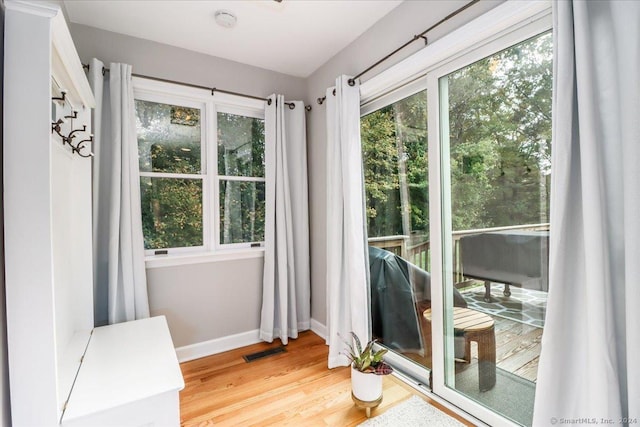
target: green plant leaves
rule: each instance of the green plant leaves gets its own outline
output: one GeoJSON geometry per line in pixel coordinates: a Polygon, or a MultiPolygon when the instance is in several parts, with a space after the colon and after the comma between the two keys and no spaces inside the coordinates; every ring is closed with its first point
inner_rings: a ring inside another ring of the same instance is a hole
{"type": "Polygon", "coordinates": [[[363,350],[361,342],[355,333],[351,332],[352,339],[355,344],[355,348],[350,342],[345,341],[349,351],[346,355],[349,359],[354,369],[364,373],[373,373],[377,375],[386,375],[392,372],[394,370],[383,361],[383,356],[387,353],[388,349],[381,349],[375,352],[373,348],[376,340],[370,340],[363,350]]]}

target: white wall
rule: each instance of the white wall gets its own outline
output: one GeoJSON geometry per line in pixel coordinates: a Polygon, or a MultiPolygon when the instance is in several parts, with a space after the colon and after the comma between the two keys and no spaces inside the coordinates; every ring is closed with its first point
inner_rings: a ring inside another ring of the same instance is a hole
{"type": "Polygon", "coordinates": [[[174,267],[153,268],[147,270],[152,315],[165,314],[170,327],[175,346],[179,347],[225,337],[258,329],[260,324],[262,274],[263,258],[254,258],[245,260],[223,261],[174,267]]]}
{"type": "MultiPolygon", "coordinates": [[[[316,104],[316,98],[324,96],[326,88],[334,85],[336,77],[341,74],[354,75],[360,72],[413,37],[437,22],[450,13],[466,4],[467,0],[444,0],[440,1],[406,1],[380,20],[365,33],[326,63],[307,79],[307,98],[313,101],[313,110],[307,118],[308,144],[311,250],[312,310],[312,318],[322,324],[326,324],[326,254],[328,243],[325,238],[326,234],[326,153],[325,106],[316,104]]],[[[501,0],[486,0],[474,5],[427,35],[430,43],[499,4],[501,0]]],[[[372,71],[361,77],[363,82],[425,46],[423,41],[415,42],[372,71]]]]}
{"type": "Polygon", "coordinates": [[[82,62],[86,63],[94,56],[107,64],[111,62],[123,62],[133,65],[133,73],[179,81],[209,87],[213,87],[258,96],[266,97],[273,93],[283,94],[290,100],[300,100],[307,93],[304,79],[251,66],[175,47],[77,24],[69,24],[71,33],[82,62]]]}
{"type": "MultiPolygon", "coordinates": [[[[259,326],[262,290],[262,258],[240,260],[147,269],[148,286],[151,315],[166,315],[176,348],[257,330],[259,326]]],[[[71,23],[70,30],[83,64],[95,57],[105,62],[122,62],[132,64],[134,73],[194,84],[214,87],[259,96],[267,96],[272,93],[280,93],[292,100],[301,100],[306,93],[306,82],[302,79],[174,47],[71,23]]]]}

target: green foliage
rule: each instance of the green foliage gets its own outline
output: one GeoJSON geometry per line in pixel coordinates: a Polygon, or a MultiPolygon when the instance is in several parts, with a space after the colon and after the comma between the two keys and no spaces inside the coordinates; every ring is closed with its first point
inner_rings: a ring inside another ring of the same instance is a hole
{"type": "Polygon", "coordinates": [[[428,234],[428,174],[426,104],[426,92],[420,92],[399,102],[376,111],[362,118],[361,123],[361,135],[364,167],[368,230],[369,236],[383,236],[414,233],[428,234]],[[402,201],[406,197],[407,214],[406,222],[410,230],[404,230],[403,220],[402,201]]]}
{"type": "Polygon", "coordinates": [[[543,222],[548,222],[549,183],[551,146],[552,39],[550,33],[503,51],[448,75],[451,190],[453,230],[458,230],[543,222]]]}
{"type": "Polygon", "coordinates": [[[220,180],[220,242],[224,244],[251,242],[260,242],[264,240],[265,215],[265,182],[257,182],[227,181],[220,180]]]}
{"type": "Polygon", "coordinates": [[[146,249],[155,249],[199,246],[203,245],[202,194],[202,181],[190,179],[155,178],[141,177],[141,191],[142,223],[146,249]]]}
{"type": "MultiPolygon", "coordinates": [[[[445,77],[441,96],[448,95],[449,143],[449,159],[453,230],[460,230],[532,223],[548,222],[550,183],[551,145],[552,38],[550,33],[527,41],[463,68],[445,77]]],[[[425,90],[361,118],[361,129],[367,208],[368,233],[371,237],[418,233],[428,240],[428,199],[427,100],[425,90]],[[406,217],[403,221],[402,200],[408,205],[406,217]]]]}
{"type": "Polygon", "coordinates": [[[225,113],[218,113],[217,117],[218,135],[218,174],[225,176],[237,176],[264,177],[264,152],[265,148],[264,127],[264,120],[248,117],[225,113]]]}

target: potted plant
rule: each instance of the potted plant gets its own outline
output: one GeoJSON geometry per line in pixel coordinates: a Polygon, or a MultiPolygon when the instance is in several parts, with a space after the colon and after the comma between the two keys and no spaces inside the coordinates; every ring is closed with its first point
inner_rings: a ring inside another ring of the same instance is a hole
{"type": "Polygon", "coordinates": [[[346,355],[351,362],[351,378],[353,398],[356,403],[365,403],[369,402],[379,404],[382,399],[382,376],[389,374],[394,370],[382,360],[387,349],[374,350],[374,345],[376,340],[369,341],[363,349],[359,337],[353,332],[351,332],[354,344],[346,343],[350,352],[346,355]]]}

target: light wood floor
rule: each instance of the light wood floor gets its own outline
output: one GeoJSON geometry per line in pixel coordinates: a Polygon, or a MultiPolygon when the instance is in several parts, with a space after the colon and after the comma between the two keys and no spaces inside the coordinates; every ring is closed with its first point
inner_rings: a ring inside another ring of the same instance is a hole
{"type": "MultiPolygon", "coordinates": [[[[211,425],[244,426],[292,425],[301,426],[354,426],[366,420],[364,411],[355,408],[351,398],[349,368],[327,369],[328,348],[320,337],[309,331],[301,334],[298,339],[290,341],[286,352],[248,363],[241,356],[279,346],[279,341],[272,344],[262,343],[181,364],[186,388],[180,393],[181,422],[183,426],[207,426],[211,425]]],[[[420,394],[392,376],[385,376],[384,381],[384,399],[381,405],[371,413],[373,417],[415,394],[420,394]]],[[[458,419],[466,425],[473,426],[424,396],[420,395],[428,402],[458,419]]]]}

